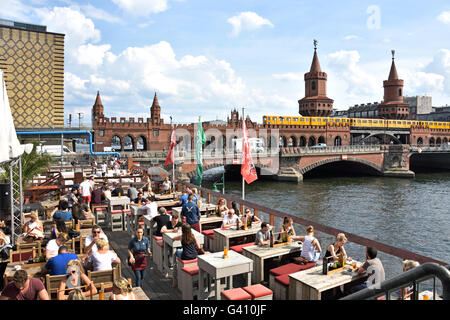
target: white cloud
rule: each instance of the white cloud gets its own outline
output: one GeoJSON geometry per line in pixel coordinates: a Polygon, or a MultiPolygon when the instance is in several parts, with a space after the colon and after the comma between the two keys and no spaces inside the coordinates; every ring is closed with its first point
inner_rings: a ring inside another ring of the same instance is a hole
{"type": "Polygon", "coordinates": [[[251,31],[256,30],[266,25],[273,28],[275,26],[267,19],[263,18],[254,12],[242,12],[228,19],[227,22],[231,24],[233,28],[231,35],[236,37],[240,32],[244,30],[251,31]]]}
{"type": "Polygon", "coordinates": [[[277,74],[273,74],[272,77],[278,80],[285,81],[301,81],[304,79],[303,74],[298,73],[288,72],[289,73],[277,74]]]}
{"type": "Polygon", "coordinates": [[[438,20],[446,24],[450,24],[450,11],[445,11],[441,13],[437,18],[437,20],[438,20]]]}
{"type": "Polygon", "coordinates": [[[31,7],[22,3],[21,0],[1,0],[0,3],[0,11],[2,15],[3,18],[18,19],[18,20],[26,22],[27,20],[28,14],[32,11],[31,7]]]}
{"type": "Polygon", "coordinates": [[[155,21],[151,20],[150,21],[141,23],[139,24],[138,25],[139,28],[145,28],[155,23],[155,21]]]}
{"type": "Polygon", "coordinates": [[[347,36],[346,37],[345,35],[344,40],[348,40],[359,39],[359,37],[355,35],[349,35],[347,36]]]}
{"type": "Polygon", "coordinates": [[[135,16],[148,16],[149,14],[162,12],[168,9],[168,0],[111,0],[123,10],[135,16]]]}
{"type": "Polygon", "coordinates": [[[102,64],[106,54],[110,50],[111,46],[109,44],[103,45],[94,45],[90,44],[78,46],[76,57],[76,61],[81,65],[86,65],[93,69],[95,69],[102,64]]]}
{"type": "Polygon", "coordinates": [[[123,23],[122,19],[118,18],[103,10],[95,7],[90,4],[86,5],[84,5],[80,7],[83,12],[86,16],[94,19],[101,20],[113,23],[123,23]]]}

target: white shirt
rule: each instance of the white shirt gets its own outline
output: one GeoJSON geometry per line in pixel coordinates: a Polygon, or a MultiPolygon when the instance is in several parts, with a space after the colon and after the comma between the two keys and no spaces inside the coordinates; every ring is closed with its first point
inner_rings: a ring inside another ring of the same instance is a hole
{"type": "Polygon", "coordinates": [[[231,224],[232,224],[236,223],[239,218],[236,214],[235,215],[234,213],[230,219],[229,214],[228,214],[224,216],[223,221],[224,225],[231,224]]]}
{"type": "Polygon", "coordinates": [[[89,196],[91,195],[91,184],[88,179],[87,181],[85,181],[80,184],[80,188],[82,192],[82,197],[89,196]]]}
{"type": "Polygon", "coordinates": [[[106,164],[102,164],[101,167],[102,172],[105,172],[106,174],[107,169],[107,165],[106,164]]]}
{"type": "Polygon", "coordinates": [[[158,206],[156,202],[152,202],[150,203],[145,204],[147,205],[140,207],[144,210],[146,210],[146,215],[151,217],[149,218],[152,219],[156,216],[158,215],[158,206]]]}
{"type": "MultiPolygon", "coordinates": [[[[85,242],[85,247],[89,246],[92,242],[93,240],[93,236],[91,233],[90,235],[86,237],[85,242]]],[[[94,244],[91,249],[91,252],[95,252],[98,251],[96,244],[94,244]]],[[[106,240],[108,240],[107,235],[103,233],[100,233],[100,238],[102,238],[106,240]]]]}
{"type": "Polygon", "coordinates": [[[97,252],[93,252],[91,256],[89,257],[89,261],[91,261],[93,265],[93,271],[97,271],[112,270],[112,263],[116,258],[117,260],[117,256],[114,252],[110,251],[106,252],[108,253],[101,254],[96,251],[97,252]]]}
{"type": "Polygon", "coordinates": [[[165,191],[170,190],[171,184],[171,182],[169,181],[165,181],[162,183],[163,187],[163,188],[165,191]]]}
{"type": "Polygon", "coordinates": [[[56,239],[52,239],[47,243],[46,250],[50,251],[49,252],[49,256],[50,258],[54,257],[58,255],[58,251],[60,246],[57,244],[56,239]]]}

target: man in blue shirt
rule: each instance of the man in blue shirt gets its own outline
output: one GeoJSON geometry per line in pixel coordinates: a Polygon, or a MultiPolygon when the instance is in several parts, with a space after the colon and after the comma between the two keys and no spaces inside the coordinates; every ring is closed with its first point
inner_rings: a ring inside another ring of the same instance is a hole
{"type": "Polygon", "coordinates": [[[77,260],[78,256],[74,253],[69,253],[67,252],[67,248],[64,244],[59,248],[58,253],[58,255],[48,260],[45,266],[42,271],[43,274],[50,272],[50,275],[64,275],[66,272],[66,267],[67,263],[71,260],[77,260]]]}
{"type": "Polygon", "coordinates": [[[182,208],[183,207],[187,204],[188,200],[189,193],[190,195],[192,192],[189,187],[187,187],[185,192],[180,199],[181,203],[182,208]]]}
{"type": "Polygon", "coordinates": [[[53,218],[53,219],[57,219],[59,218],[63,220],[64,221],[70,221],[73,219],[72,214],[69,210],[68,212],[68,202],[65,200],[60,200],[59,203],[59,210],[54,213],[53,218]]]}
{"type": "Polygon", "coordinates": [[[194,196],[193,194],[189,194],[188,199],[188,203],[184,206],[183,207],[181,212],[181,216],[186,218],[186,223],[188,224],[197,231],[200,232],[200,226],[199,222],[201,213],[199,208],[197,204],[193,202],[194,196]]]}

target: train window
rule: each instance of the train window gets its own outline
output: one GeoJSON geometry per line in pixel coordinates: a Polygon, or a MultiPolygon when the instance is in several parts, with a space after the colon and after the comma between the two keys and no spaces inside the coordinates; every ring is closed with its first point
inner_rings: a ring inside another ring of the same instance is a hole
{"type": "Polygon", "coordinates": [[[409,121],[406,123],[409,125],[411,125],[411,122],[409,121]]]}
{"type": "Polygon", "coordinates": [[[279,117],[279,120],[282,121],[283,121],[283,117],[279,117]]]}
{"type": "Polygon", "coordinates": [[[376,124],[379,122],[376,120],[374,120],[373,123],[376,124]]]}
{"type": "Polygon", "coordinates": [[[293,118],[293,121],[298,121],[298,118],[293,118]]]}
{"type": "Polygon", "coordinates": [[[337,119],[334,121],[339,122],[340,122],[340,119],[337,119]]]}
{"type": "Polygon", "coordinates": [[[362,122],[360,121],[362,120],[357,120],[358,123],[362,122]]]}
{"type": "Polygon", "coordinates": [[[323,122],[328,122],[328,119],[322,119],[323,122]]]}
{"type": "Polygon", "coordinates": [[[372,120],[367,120],[369,121],[367,122],[371,124],[372,122],[372,120]]]}
{"type": "Polygon", "coordinates": [[[367,123],[367,120],[363,120],[362,123],[367,123]]]}
{"type": "Polygon", "coordinates": [[[406,121],[403,121],[402,124],[406,124],[406,121]]]}

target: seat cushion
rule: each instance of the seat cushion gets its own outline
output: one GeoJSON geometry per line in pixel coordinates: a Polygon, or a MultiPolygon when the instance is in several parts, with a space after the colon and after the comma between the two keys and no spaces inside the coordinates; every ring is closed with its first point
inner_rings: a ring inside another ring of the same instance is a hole
{"type": "Polygon", "coordinates": [[[301,265],[294,263],[290,263],[270,270],[270,274],[274,276],[278,276],[284,274],[291,274],[300,271],[308,269],[314,267],[316,263],[312,262],[305,265],[301,265]]]}
{"type": "Polygon", "coordinates": [[[289,274],[282,274],[284,275],[280,275],[276,277],[275,276],[275,281],[280,283],[284,286],[289,286],[289,274]]]}
{"type": "Polygon", "coordinates": [[[254,242],[250,242],[252,243],[248,243],[234,246],[230,247],[230,250],[232,250],[236,252],[241,254],[243,250],[243,249],[241,248],[246,247],[254,245],[254,242]]]}
{"type": "Polygon", "coordinates": [[[197,262],[198,261],[197,257],[196,259],[188,260],[182,260],[181,258],[177,257],[177,261],[183,265],[192,264],[197,262]]]}
{"type": "Polygon", "coordinates": [[[122,214],[122,210],[111,210],[111,212],[109,213],[114,214],[122,214]]]}
{"type": "Polygon", "coordinates": [[[161,247],[162,249],[164,245],[164,244],[162,240],[158,240],[157,243],[157,245],[161,247]]]}
{"type": "Polygon", "coordinates": [[[214,235],[214,229],[207,229],[209,230],[204,230],[203,229],[202,234],[207,235],[214,235]]]}
{"type": "Polygon", "coordinates": [[[237,288],[233,289],[227,290],[221,292],[221,296],[225,299],[230,300],[247,300],[252,298],[250,294],[241,288],[237,288]]]}
{"type": "Polygon", "coordinates": [[[250,294],[253,298],[253,299],[273,294],[273,291],[263,285],[259,284],[255,284],[255,285],[244,287],[243,289],[250,294]]]}
{"type": "Polygon", "coordinates": [[[152,238],[158,241],[162,240],[162,236],[158,236],[152,235],[152,238]]]}
{"type": "Polygon", "coordinates": [[[107,208],[101,207],[97,207],[99,208],[95,208],[93,209],[97,212],[106,212],[107,210],[107,208]]]}
{"type": "Polygon", "coordinates": [[[187,273],[192,276],[198,274],[199,272],[199,268],[197,264],[193,264],[186,266],[181,269],[182,271],[187,273]]]}
{"type": "Polygon", "coordinates": [[[213,240],[214,240],[214,234],[210,235],[208,235],[209,238],[213,240]]]}

